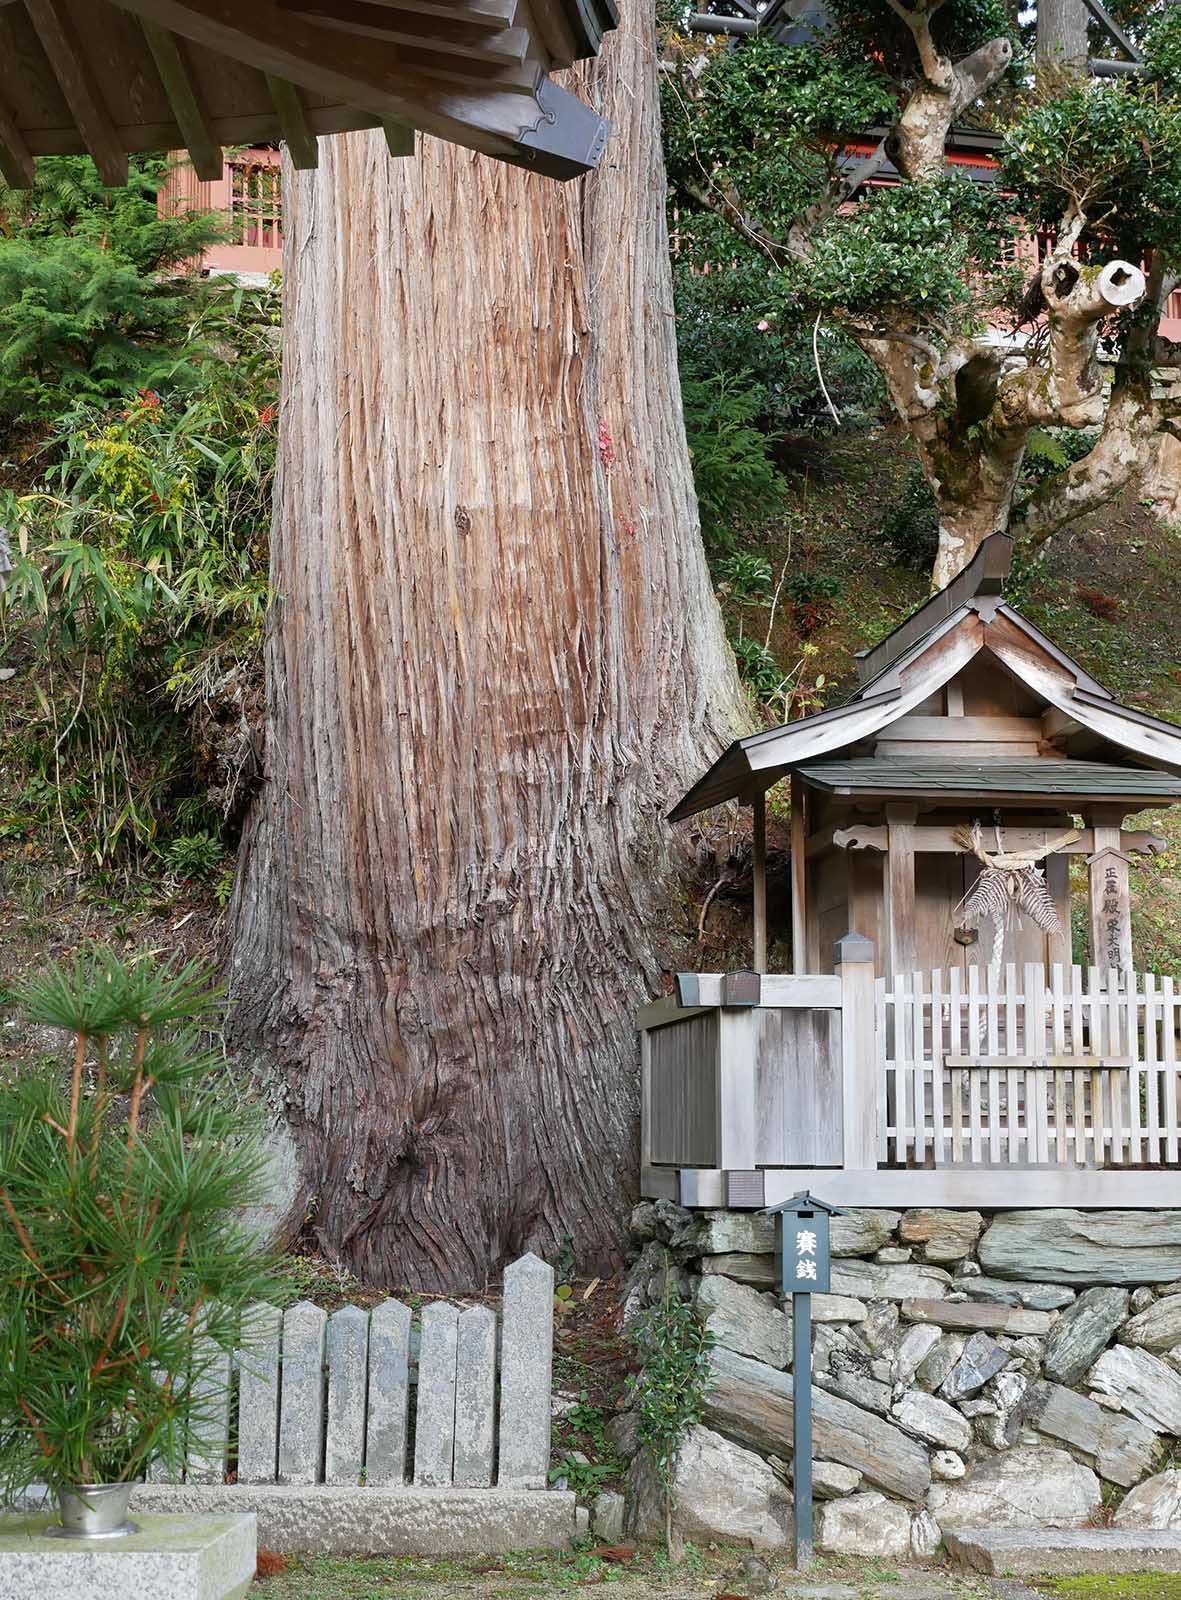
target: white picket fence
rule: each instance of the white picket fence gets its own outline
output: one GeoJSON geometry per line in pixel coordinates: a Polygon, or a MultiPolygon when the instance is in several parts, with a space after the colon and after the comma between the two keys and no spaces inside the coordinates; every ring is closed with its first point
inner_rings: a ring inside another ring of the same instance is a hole
{"type": "Polygon", "coordinates": [[[430,1302],[422,1308],[417,1328],[410,1308],[393,1298],[369,1311],[351,1305],[331,1314],[306,1301],[281,1312],[269,1304],[253,1306],[244,1321],[242,1350],[209,1371],[209,1420],[184,1476],[187,1483],[221,1484],[232,1469],[239,1484],[373,1486],[540,1488],[548,1478],[550,1436],[554,1277],[552,1268],[530,1254],[506,1268],[501,1318],[489,1307],[430,1302]]]}
{"type": "Polygon", "coordinates": [[[910,974],[876,984],[879,1073],[879,1160],[897,1166],[1174,1166],[1178,1160],[1179,1002],[1172,977],[1055,965],[1048,976],[1040,963],[991,969],[910,974]]]}

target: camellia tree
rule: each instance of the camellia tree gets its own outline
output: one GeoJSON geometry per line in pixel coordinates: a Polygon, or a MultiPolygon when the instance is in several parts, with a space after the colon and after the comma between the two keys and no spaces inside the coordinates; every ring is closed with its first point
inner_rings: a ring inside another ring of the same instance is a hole
{"type": "Polygon", "coordinates": [[[760,37],[732,48],[670,34],[664,84],[665,142],[683,252],[702,261],[730,261],[763,284],[765,318],[840,328],[871,358],[913,440],[940,513],[935,585],[946,583],[994,530],[1041,542],[1073,519],[1110,501],[1150,460],[1160,432],[1174,428],[1181,404],[1160,381],[1162,369],[1181,366],[1181,350],[1158,337],[1159,317],[1181,267],[1181,7],[1142,6],[1136,37],[1146,61],[1136,76],[1090,81],[1065,58],[1036,66],[1001,0],[832,0],[829,28],[807,44],[785,46],[760,37]],[[953,126],[969,117],[1001,134],[997,183],[981,184],[948,168],[944,151],[953,126]],[[864,185],[849,145],[874,127],[887,129],[885,149],[900,181],[864,185]],[[1023,459],[1035,435],[1058,469],[1039,474],[1032,492],[1019,492],[1023,459]],[[1050,242],[1038,266],[1021,266],[1016,245],[1037,231],[1050,242]]]}

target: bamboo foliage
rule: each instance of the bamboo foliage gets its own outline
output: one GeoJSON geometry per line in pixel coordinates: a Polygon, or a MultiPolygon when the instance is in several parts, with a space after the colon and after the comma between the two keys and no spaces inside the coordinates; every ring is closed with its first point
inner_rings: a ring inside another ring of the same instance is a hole
{"type": "Polygon", "coordinates": [[[154,1461],[177,1473],[223,1400],[211,1378],[220,1358],[237,1345],[239,1311],[273,1288],[269,1255],[239,1223],[239,1207],[258,1197],[262,1173],[260,1149],[239,1106],[219,1090],[220,1058],[206,1047],[200,1030],[212,1020],[218,999],[201,967],[122,962],[108,950],[96,950],[28,982],[16,999],[29,1021],[69,1035],[68,1064],[51,1059],[8,1075],[0,1090],[0,1483],[11,1494],[38,1480],[57,1486],[138,1478],[154,1461]]]}

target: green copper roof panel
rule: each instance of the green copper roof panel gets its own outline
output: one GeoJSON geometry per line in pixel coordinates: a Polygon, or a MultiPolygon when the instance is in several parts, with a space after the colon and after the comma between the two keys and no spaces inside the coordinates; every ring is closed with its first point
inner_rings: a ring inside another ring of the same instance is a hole
{"type": "Polygon", "coordinates": [[[1064,796],[1117,799],[1126,797],[1161,802],[1181,800],[1181,777],[1163,771],[1054,758],[982,762],[888,758],[860,758],[803,764],[797,771],[811,785],[833,793],[850,794],[882,793],[924,797],[941,794],[1064,796]]]}

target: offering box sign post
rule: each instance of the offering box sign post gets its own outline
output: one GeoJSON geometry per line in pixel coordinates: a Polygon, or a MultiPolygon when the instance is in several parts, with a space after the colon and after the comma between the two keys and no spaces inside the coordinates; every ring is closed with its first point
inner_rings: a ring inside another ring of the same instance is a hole
{"type": "Polygon", "coordinates": [[[810,1567],[813,1556],[811,1314],[811,1293],[830,1291],[830,1217],[839,1211],[805,1191],[766,1212],[778,1217],[780,1256],[780,1287],[783,1295],[792,1295],[793,1339],[793,1538],[795,1566],[799,1569],[810,1567]]]}

